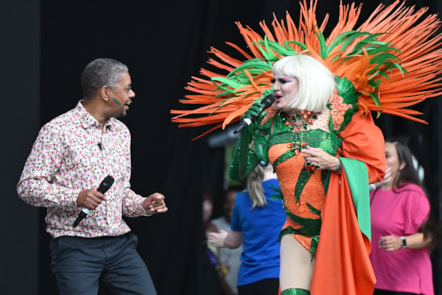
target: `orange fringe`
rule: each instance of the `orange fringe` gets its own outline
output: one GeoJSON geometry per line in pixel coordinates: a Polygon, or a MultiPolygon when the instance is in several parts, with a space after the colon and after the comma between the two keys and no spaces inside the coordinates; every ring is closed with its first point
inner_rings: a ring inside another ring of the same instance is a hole
{"type": "MultiPolygon", "coordinates": [[[[389,75],[390,80],[380,76],[379,99],[381,106],[377,106],[369,95],[373,90],[368,83],[368,72],[377,65],[369,65],[370,55],[366,52],[362,55],[344,61],[343,56],[351,50],[351,45],[343,51],[338,46],[331,51],[328,57],[322,60],[320,56],[320,44],[315,30],[323,32],[328,22],[328,14],[319,26],[316,17],[317,0],[311,0],[309,7],[306,0],[300,1],[300,15],[297,27],[288,12],[285,20],[278,21],[275,15],[272,24],[272,30],[262,21],[260,26],[268,40],[275,41],[282,45],[287,41],[294,40],[304,43],[308,49],[308,54],[319,60],[336,75],[348,78],[361,94],[358,102],[361,111],[366,112],[372,111],[394,115],[423,123],[427,123],[416,116],[422,113],[409,108],[427,99],[441,95],[442,53],[440,46],[442,35],[437,33],[442,21],[434,14],[425,16],[429,9],[423,8],[416,11],[414,7],[407,7],[404,2],[397,1],[386,7],[381,3],[360,27],[354,28],[360,16],[362,6],[354,3],[345,5],[341,3],[339,8],[339,20],[326,40],[327,47],[341,33],[352,30],[365,31],[373,34],[385,33],[377,37],[380,41],[389,42],[392,47],[399,49],[400,53],[394,52],[400,59],[407,73],[403,74],[396,68],[389,75]]],[[[223,90],[217,88],[221,83],[210,79],[225,76],[244,63],[212,47],[209,52],[215,57],[209,59],[208,64],[227,73],[221,74],[202,68],[200,72],[202,77],[193,77],[185,89],[193,94],[186,95],[180,102],[184,104],[201,105],[195,109],[187,110],[170,110],[175,116],[171,119],[181,127],[194,127],[216,124],[206,134],[219,128],[225,128],[228,124],[238,121],[254,100],[260,98],[266,89],[271,88],[272,70],[257,75],[247,74],[251,84],[237,89],[231,89],[233,94],[222,96],[223,90]]],[[[236,24],[249,52],[232,43],[226,43],[239,52],[247,60],[255,58],[264,58],[255,42],[265,38],[249,27],[237,22],[236,24]]],[[[301,52],[299,45],[289,44],[294,49],[301,52]]]]}

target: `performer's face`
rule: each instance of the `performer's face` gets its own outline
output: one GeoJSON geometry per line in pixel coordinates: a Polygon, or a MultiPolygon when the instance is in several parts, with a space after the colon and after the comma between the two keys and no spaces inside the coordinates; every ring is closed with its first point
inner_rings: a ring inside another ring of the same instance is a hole
{"type": "Polygon", "coordinates": [[[281,74],[276,75],[273,89],[275,98],[276,98],[274,105],[273,103],[273,108],[278,111],[291,112],[293,108],[289,107],[289,103],[294,99],[296,99],[299,91],[299,84],[296,78],[281,74]]]}
{"type": "Polygon", "coordinates": [[[115,117],[123,117],[126,115],[133,98],[135,97],[135,94],[131,87],[131,78],[129,73],[125,72],[120,74],[120,79],[118,83],[109,89],[110,89],[111,94],[110,94],[112,101],[116,107],[115,112],[115,117]]]}

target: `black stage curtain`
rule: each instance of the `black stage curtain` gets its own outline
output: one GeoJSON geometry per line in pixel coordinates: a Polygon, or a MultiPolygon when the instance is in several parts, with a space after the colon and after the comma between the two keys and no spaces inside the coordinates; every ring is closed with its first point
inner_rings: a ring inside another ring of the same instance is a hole
{"type": "MultiPolygon", "coordinates": [[[[192,142],[192,139],[205,129],[179,128],[171,122],[170,108],[184,108],[177,101],[186,94],[184,87],[191,77],[197,74],[208,58],[207,51],[211,46],[228,51],[227,40],[244,46],[235,24],[235,20],[259,30],[259,21],[266,20],[269,25],[274,11],[280,20],[285,17],[285,11],[289,11],[296,21],[299,14],[298,0],[246,0],[134,1],[128,0],[86,1],[82,0],[70,1],[41,0],[41,125],[57,115],[73,107],[81,97],[80,74],[86,64],[96,57],[111,57],[126,63],[129,67],[136,96],[127,117],[123,119],[132,132],[132,160],[133,164],[132,185],[135,191],[145,195],[157,191],[166,195],[169,212],[161,216],[131,219],[127,221],[139,238],[139,251],[149,268],[159,295],[198,294],[198,265],[201,248],[201,201],[204,190],[211,190],[217,199],[221,198],[225,184],[224,173],[224,148],[209,148],[206,137],[192,142]]],[[[57,294],[54,278],[51,273],[48,249],[48,237],[42,228],[40,244],[39,294],[57,294]]],[[[333,26],[338,9],[338,0],[319,0],[317,19],[321,20],[326,12],[331,12],[329,26],[333,26]]],[[[378,1],[368,1],[364,6],[364,15],[369,14],[378,1]]],[[[416,3],[436,8],[435,0],[431,3],[416,3]]],[[[40,221],[42,225],[45,212],[42,208],[40,221]]],[[[393,119],[387,125],[392,126],[393,119]]]]}

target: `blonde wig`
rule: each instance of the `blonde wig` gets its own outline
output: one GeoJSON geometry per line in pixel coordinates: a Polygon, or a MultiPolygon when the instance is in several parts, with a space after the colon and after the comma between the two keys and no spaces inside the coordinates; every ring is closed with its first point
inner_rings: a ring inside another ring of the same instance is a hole
{"type": "Polygon", "coordinates": [[[295,110],[307,110],[315,112],[320,112],[326,107],[328,102],[336,88],[333,74],[322,64],[314,58],[307,55],[298,54],[300,55],[289,56],[282,58],[273,65],[273,74],[275,78],[279,75],[284,75],[298,79],[299,89],[297,96],[292,98],[288,105],[295,110]]]}

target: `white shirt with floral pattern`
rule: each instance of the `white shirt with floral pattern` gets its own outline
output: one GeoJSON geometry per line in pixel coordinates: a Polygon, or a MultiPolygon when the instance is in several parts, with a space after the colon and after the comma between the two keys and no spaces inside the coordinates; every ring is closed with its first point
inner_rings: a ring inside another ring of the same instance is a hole
{"type": "Polygon", "coordinates": [[[148,215],[142,205],[144,198],[130,189],[131,165],[130,143],[131,139],[129,130],[125,124],[114,118],[107,119],[104,128],[100,128],[99,122],[87,112],[80,101],[75,108],[55,118],[43,126],[40,131],[26,162],[17,187],[17,192],[22,200],[34,206],[47,208],[46,222],[48,231],[54,238],[62,236],[92,237],[111,236],[117,236],[127,233],[131,230],[121,216],[133,217],[148,215]],[[73,224],[81,209],[76,202],[79,192],[86,189],[97,189],[100,183],[107,175],[111,175],[115,180],[113,184],[105,194],[108,200],[101,203],[95,210],[91,210],[78,226],[74,228],[73,224]]]}

